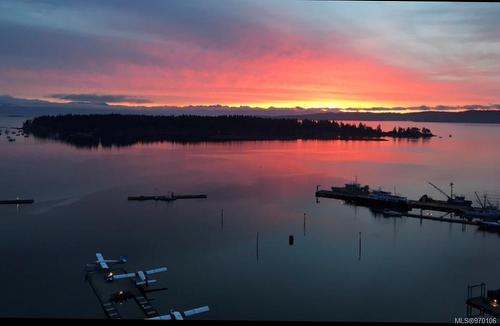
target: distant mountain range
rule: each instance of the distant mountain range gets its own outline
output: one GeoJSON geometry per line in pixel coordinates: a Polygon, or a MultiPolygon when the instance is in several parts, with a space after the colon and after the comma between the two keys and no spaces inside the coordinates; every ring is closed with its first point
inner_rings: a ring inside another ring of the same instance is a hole
{"type": "Polygon", "coordinates": [[[0,116],[15,116],[34,117],[46,115],[75,114],[108,114],[112,113],[125,114],[166,115],[193,115],[210,116],[233,115],[288,118],[295,118],[319,120],[385,121],[441,122],[466,123],[500,123],[500,105],[483,106],[479,105],[471,105],[458,108],[466,111],[454,112],[458,107],[442,106],[431,107],[425,106],[406,108],[401,107],[393,108],[373,108],[371,112],[354,111],[346,112],[339,109],[311,108],[263,108],[243,106],[235,107],[220,105],[198,105],[180,107],[172,106],[151,107],[139,106],[130,107],[100,103],[75,102],[63,103],[57,103],[41,100],[23,99],[5,95],[0,97],[0,116]],[[422,112],[406,113],[398,113],[408,109],[422,112]],[[384,110],[393,110],[395,113],[376,113],[384,110]]]}
{"type": "MultiPolygon", "coordinates": [[[[401,121],[424,122],[441,122],[464,123],[500,123],[500,110],[467,110],[469,111],[457,112],[445,112],[435,111],[408,113],[377,113],[355,112],[327,112],[307,114],[302,115],[301,118],[305,119],[322,120],[344,120],[367,121],[401,121]]],[[[284,115],[283,117],[297,117],[293,115],[284,115]]]]}

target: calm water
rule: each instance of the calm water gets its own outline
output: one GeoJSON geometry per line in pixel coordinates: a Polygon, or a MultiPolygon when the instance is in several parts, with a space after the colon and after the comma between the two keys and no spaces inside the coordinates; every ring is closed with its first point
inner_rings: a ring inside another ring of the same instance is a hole
{"type": "MultiPolygon", "coordinates": [[[[187,145],[163,143],[115,149],[80,150],[65,144],[21,137],[14,143],[7,142],[5,135],[0,136],[0,198],[35,198],[35,205],[0,207],[0,253],[3,261],[0,271],[2,286],[0,317],[61,317],[104,318],[103,313],[90,287],[84,280],[84,265],[94,259],[94,252],[101,251],[110,258],[125,254],[129,256],[128,270],[167,266],[170,271],[158,277],[169,290],[152,296],[159,311],[209,305],[212,310],[198,319],[375,321],[454,321],[454,317],[465,316],[467,284],[485,282],[492,288],[499,288],[500,255],[498,249],[500,238],[497,234],[478,232],[476,228],[415,219],[374,217],[367,208],[355,208],[333,199],[322,199],[317,204],[314,195],[317,184],[324,188],[350,181],[357,175],[359,182],[394,190],[415,200],[425,192],[438,199],[442,196],[426,183],[430,180],[448,190],[448,182],[454,181],[456,191],[472,198],[474,191],[488,191],[493,197],[500,192],[500,125],[488,125],[424,123],[435,133],[444,137],[425,141],[348,142],[337,141],[242,142],[238,143],[187,145]],[[173,203],[127,202],[128,195],[169,193],[206,193],[208,200],[179,200],[173,203]],[[360,259],[358,249],[358,233],[362,231],[362,251],[360,259]],[[258,260],[256,253],[256,233],[260,237],[258,260]],[[295,245],[289,246],[288,235],[295,235],[295,245]],[[224,212],[224,224],[221,228],[221,208],[224,212]],[[306,216],[306,230],[303,225],[304,212],[306,216]]],[[[0,125],[18,125],[21,119],[1,118],[0,125]]],[[[385,122],[383,128],[416,124],[385,122]]]]}

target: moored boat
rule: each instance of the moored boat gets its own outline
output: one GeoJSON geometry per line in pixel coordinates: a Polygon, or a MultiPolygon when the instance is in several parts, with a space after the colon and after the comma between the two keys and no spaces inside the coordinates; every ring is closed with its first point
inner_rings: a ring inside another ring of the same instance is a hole
{"type": "Polygon", "coordinates": [[[485,229],[492,230],[500,231],[500,221],[498,220],[494,221],[479,221],[478,224],[481,229],[485,229]]]}
{"type": "Polygon", "coordinates": [[[409,203],[406,197],[399,196],[387,191],[380,190],[370,190],[368,185],[363,186],[355,181],[355,182],[345,184],[344,187],[331,187],[331,191],[326,191],[322,190],[317,192],[317,195],[334,198],[341,199],[349,203],[372,207],[387,208],[397,211],[406,211],[410,210],[409,203]]]}
{"type": "Polygon", "coordinates": [[[400,217],[402,216],[402,212],[388,209],[384,209],[382,212],[382,215],[388,217],[400,217]]]}

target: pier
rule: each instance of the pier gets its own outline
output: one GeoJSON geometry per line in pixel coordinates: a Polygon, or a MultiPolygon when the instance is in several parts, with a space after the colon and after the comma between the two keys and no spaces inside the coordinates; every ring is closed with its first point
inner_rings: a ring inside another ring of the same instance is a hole
{"type": "Polygon", "coordinates": [[[481,283],[476,285],[468,286],[468,296],[466,301],[467,309],[467,317],[472,317],[481,316],[485,314],[485,313],[491,316],[500,318],[500,301],[497,299],[489,296],[494,296],[494,293],[499,291],[486,291],[486,283],[481,283]],[[475,289],[480,289],[480,295],[474,295],[473,293],[475,289]],[[473,315],[473,308],[479,311],[479,314],[473,315]]]}
{"type": "Polygon", "coordinates": [[[173,194],[169,196],[162,195],[152,196],[143,196],[145,195],[137,196],[129,196],[128,199],[130,201],[165,201],[167,202],[176,200],[181,199],[203,199],[207,198],[207,195],[203,194],[199,194],[189,195],[190,194],[182,195],[175,195],[173,194]]]}
{"type": "Polygon", "coordinates": [[[124,319],[137,318],[128,314],[126,307],[121,304],[129,300],[136,304],[143,316],[142,318],[148,318],[160,316],[159,312],[155,309],[147,297],[145,292],[140,286],[136,285],[134,279],[127,279],[107,281],[106,276],[110,271],[114,274],[127,274],[126,270],[122,268],[113,268],[108,271],[104,270],[92,271],[86,273],[86,278],[98,299],[103,310],[107,318],[112,319],[124,319]]]}
{"type": "MultiPolygon", "coordinates": [[[[408,212],[413,209],[417,209],[437,211],[446,212],[463,213],[465,211],[464,207],[455,204],[449,203],[442,201],[435,201],[431,202],[412,200],[408,200],[405,208],[408,212]]],[[[386,203],[376,203],[373,199],[371,203],[364,199],[369,196],[358,195],[342,194],[333,191],[323,190],[318,190],[315,194],[316,197],[328,198],[332,198],[344,200],[350,202],[357,203],[361,205],[369,207],[376,206],[376,204],[382,205],[386,203]]]]}
{"type": "Polygon", "coordinates": [[[34,200],[32,199],[16,199],[12,200],[0,200],[0,204],[3,205],[12,205],[29,204],[33,204],[34,202],[34,200]]]}
{"type": "Polygon", "coordinates": [[[150,302],[155,299],[149,299],[146,294],[152,292],[162,291],[168,288],[161,288],[149,287],[150,284],[156,284],[157,280],[149,278],[151,275],[168,271],[166,267],[161,267],[144,271],[140,270],[133,273],[127,273],[126,269],[114,267],[119,264],[126,264],[127,258],[122,256],[118,259],[105,259],[102,253],[97,252],[95,262],[86,265],[87,271],[85,279],[90,285],[94,293],[98,299],[105,314],[109,319],[140,319],[175,320],[182,320],[187,317],[207,312],[211,309],[207,306],[200,307],[183,311],[174,311],[172,308],[169,313],[162,316],[150,302]]]}
{"type": "Polygon", "coordinates": [[[368,191],[368,186],[360,189],[359,184],[348,184],[349,188],[354,186],[354,191],[347,191],[335,189],[333,190],[317,190],[315,194],[316,198],[333,198],[343,200],[347,203],[367,207],[371,209],[388,209],[398,211],[402,216],[423,219],[446,222],[482,226],[479,222],[470,218],[466,219],[467,216],[476,209],[466,204],[467,202],[461,197],[462,201],[455,201],[450,195],[448,201],[437,200],[433,200],[425,194],[420,200],[398,200],[403,197],[391,196],[387,191],[388,196],[388,200],[373,198],[368,191]],[[454,213],[462,218],[458,219],[432,216],[422,214],[423,210],[450,213],[454,213]],[[420,214],[410,213],[414,209],[420,209],[420,214]],[[393,198],[399,198],[396,203],[393,198]]]}
{"type": "Polygon", "coordinates": [[[421,214],[406,213],[402,213],[402,216],[421,219],[437,221],[444,222],[461,224],[470,225],[474,225],[478,226],[480,224],[476,221],[472,221],[465,219],[461,218],[461,219],[452,218],[440,217],[433,216],[421,214]]]}

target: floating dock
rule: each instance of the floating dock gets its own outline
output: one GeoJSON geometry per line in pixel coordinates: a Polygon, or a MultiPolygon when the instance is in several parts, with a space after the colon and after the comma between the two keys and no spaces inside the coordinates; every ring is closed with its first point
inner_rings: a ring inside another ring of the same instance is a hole
{"type": "Polygon", "coordinates": [[[402,213],[402,216],[421,219],[437,221],[444,222],[461,224],[470,225],[474,225],[478,226],[480,224],[476,221],[471,221],[466,219],[460,218],[462,219],[431,216],[422,214],[402,213]]]}
{"type": "Polygon", "coordinates": [[[15,199],[13,200],[0,200],[0,204],[11,205],[28,204],[33,204],[34,202],[34,200],[32,199],[15,199]]]}
{"type": "Polygon", "coordinates": [[[127,274],[126,270],[122,268],[112,268],[108,271],[100,270],[87,272],[86,278],[98,299],[107,318],[112,319],[134,319],[134,316],[129,316],[124,308],[122,304],[129,300],[133,301],[142,313],[143,318],[148,318],[160,316],[159,312],[155,309],[146,295],[146,293],[140,286],[136,285],[134,279],[124,279],[109,281],[106,280],[106,276],[110,271],[114,274],[127,274]]]}
{"type": "Polygon", "coordinates": [[[500,303],[497,299],[488,298],[490,292],[497,292],[495,291],[489,291],[487,296],[486,285],[485,283],[481,283],[473,286],[468,286],[468,296],[466,301],[467,309],[467,317],[472,317],[484,315],[485,313],[491,316],[500,318],[500,303]],[[480,289],[480,295],[473,295],[473,291],[478,288],[480,289]],[[480,314],[472,315],[473,308],[478,310],[480,314]]]}
{"type": "Polygon", "coordinates": [[[203,194],[198,194],[200,195],[174,195],[173,198],[176,199],[199,199],[199,198],[203,199],[207,198],[207,195],[203,194]]]}
{"type": "Polygon", "coordinates": [[[147,201],[151,200],[158,201],[172,201],[176,199],[170,196],[146,196],[140,195],[142,196],[129,196],[128,199],[130,201],[147,201]]]}
{"type": "Polygon", "coordinates": [[[207,198],[207,195],[203,194],[198,194],[194,195],[176,195],[166,196],[162,195],[152,196],[143,196],[145,195],[137,196],[129,196],[128,199],[130,201],[151,201],[149,200],[158,201],[172,201],[180,199],[198,199],[203,198],[201,199],[207,198]]]}

